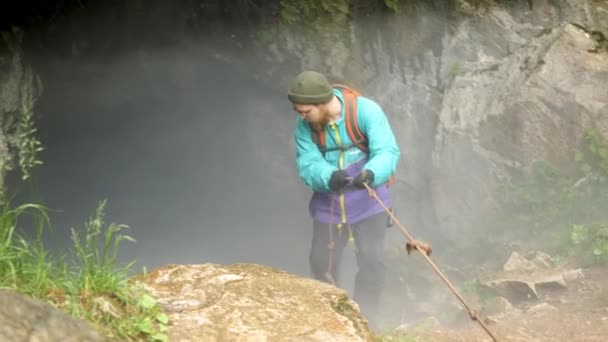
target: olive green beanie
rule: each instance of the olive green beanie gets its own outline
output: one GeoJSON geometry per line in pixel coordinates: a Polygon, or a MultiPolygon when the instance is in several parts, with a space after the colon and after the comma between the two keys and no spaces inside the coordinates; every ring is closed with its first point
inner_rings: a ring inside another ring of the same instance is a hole
{"type": "Polygon", "coordinates": [[[308,70],[300,73],[293,81],[288,91],[288,98],[292,103],[301,104],[314,104],[327,103],[333,97],[333,90],[331,85],[323,74],[313,71],[309,71],[308,70]]]}

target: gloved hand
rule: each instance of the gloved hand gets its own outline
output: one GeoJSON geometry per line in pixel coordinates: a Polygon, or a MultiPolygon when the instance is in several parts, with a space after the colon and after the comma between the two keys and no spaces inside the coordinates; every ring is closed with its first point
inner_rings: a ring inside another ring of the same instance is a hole
{"type": "Polygon", "coordinates": [[[348,183],[348,178],[347,180],[348,174],[343,170],[337,170],[333,172],[329,181],[329,187],[334,191],[339,191],[343,189],[348,183]]]}
{"type": "Polygon", "coordinates": [[[364,170],[355,177],[353,181],[353,185],[358,188],[365,188],[364,183],[368,185],[370,187],[373,182],[374,178],[374,174],[372,171],[368,170],[364,170]]]}

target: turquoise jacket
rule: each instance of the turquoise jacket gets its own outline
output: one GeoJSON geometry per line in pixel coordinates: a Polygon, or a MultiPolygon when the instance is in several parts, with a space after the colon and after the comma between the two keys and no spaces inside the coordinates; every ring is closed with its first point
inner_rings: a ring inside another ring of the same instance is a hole
{"type": "MultiPolygon", "coordinates": [[[[361,131],[367,138],[369,142],[370,156],[369,160],[363,165],[363,169],[370,169],[375,175],[374,186],[385,183],[395,171],[400,155],[400,150],[386,116],[381,107],[373,101],[360,95],[357,102],[358,112],[358,124],[361,131]]],[[[312,191],[327,192],[331,191],[328,184],[332,173],[339,168],[345,169],[350,165],[359,161],[367,156],[364,152],[355,147],[345,153],[342,167],[338,164],[342,153],[338,150],[328,151],[324,157],[313,140],[310,125],[298,115],[294,134],[296,145],[296,161],[299,177],[312,191]]],[[[326,145],[328,149],[337,147],[339,142],[342,146],[353,144],[347,133],[344,117],[344,106],[342,106],[342,115],[336,124],[339,134],[339,141],[330,125],[325,129],[326,145]]],[[[333,90],[343,104],[343,95],[338,89],[333,90]]]]}
{"type": "MultiPolygon", "coordinates": [[[[342,115],[336,122],[328,125],[324,130],[326,145],[328,151],[323,155],[313,140],[310,126],[298,114],[294,133],[296,148],[296,164],[299,177],[309,189],[315,192],[317,199],[313,197],[314,207],[310,210],[328,212],[326,207],[332,201],[328,198],[330,193],[329,182],[331,175],[335,170],[344,169],[351,176],[356,176],[361,170],[368,169],[374,173],[374,182],[371,186],[375,188],[385,187],[384,185],[395,171],[400,157],[400,150],[386,116],[381,107],[375,102],[363,96],[359,96],[357,102],[358,112],[357,116],[359,129],[367,137],[369,149],[369,156],[358,148],[354,146],[346,151],[336,150],[330,150],[339,146],[348,146],[353,144],[348,135],[344,118],[344,104],[342,107],[342,115]]],[[[342,207],[342,221],[347,220],[344,211],[349,208],[353,211],[360,213],[368,208],[374,206],[366,192],[362,195],[361,190],[345,190],[346,200],[342,197],[341,202],[337,202],[336,212],[342,207]]],[[[360,215],[351,212],[348,217],[357,220],[372,213],[368,212],[360,215]]],[[[333,89],[335,94],[343,104],[344,100],[342,93],[338,89],[333,89]]],[[[377,212],[382,209],[375,206],[372,211],[377,212]]]]}

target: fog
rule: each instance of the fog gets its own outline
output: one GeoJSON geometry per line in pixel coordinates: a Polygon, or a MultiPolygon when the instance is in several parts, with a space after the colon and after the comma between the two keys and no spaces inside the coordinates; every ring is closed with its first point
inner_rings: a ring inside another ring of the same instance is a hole
{"type": "MultiPolygon", "coordinates": [[[[263,80],[295,77],[301,70],[296,67],[284,67],[285,76],[263,78],[265,61],[256,58],[251,46],[251,21],[240,21],[240,14],[212,19],[186,36],[174,26],[177,20],[162,15],[163,9],[180,15],[180,7],[157,3],[142,11],[98,4],[63,13],[46,25],[26,27],[25,56],[45,85],[35,110],[39,137],[44,148],[39,157],[44,164],[35,169],[31,182],[20,182],[18,173],[8,174],[9,189],[16,194],[14,202],[37,201],[49,206],[52,228],[44,241],[52,254],[61,254],[71,247],[70,228],[81,231],[101,200],[108,199],[105,222],[129,225],[128,232],[137,242],[123,241],[119,256],[121,262],[136,261],[134,272],[173,263],[244,262],[265,264],[305,276],[309,275],[308,257],[313,227],[307,210],[310,192],[297,177],[292,132],[296,117],[286,96],[286,85],[263,80]]],[[[353,248],[346,248],[343,259],[341,285],[351,291],[356,270],[353,248]]],[[[395,190],[406,196],[410,213],[417,211],[419,196],[430,195],[402,184],[395,190]]],[[[421,214],[406,215],[408,208],[398,203],[398,216],[407,224],[420,221],[421,214]]],[[[387,234],[387,248],[405,241],[396,228],[387,234]]],[[[403,155],[415,153],[415,146],[401,147],[403,155]]],[[[426,228],[414,224],[412,232],[416,235],[426,228]]],[[[435,243],[434,233],[429,230],[424,237],[435,243]]],[[[398,114],[388,111],[390,117],[398,114]]]]}
{"type": "Polygon", "coordinates": [[[99,200],[108,199],[106,221],[128,224],[137,243],[125,243],[120,256],[125,260],[135,259],[149,268],[168,263],[235,262],[257,262],[276,266],[300,273],[307,273],[307,252],[311,231],[307,213],[308,192],[295,176],[293,141],[276,140],[269,144],[260,143],[268,131],[291,128],[295,117],[282,89],[272,88],[253,79],[251,73],[202,53],[177,49],[146,51],[144,55],[131,51],[105,61],[37,60],[34,67],[41,73],[45,89],[36,111],[40,136],[45,149],[40,157],[44,164],[35,171],[36,196],[52,209],[51,216],[54,228],[50,242],[50,248],[60,250],[69,245],[69,227],[82,228],[85,221],[94,211],[99,200]],[[278,156],[293,175],[282,175],[281,170],[260,161],[261,150],[278,156]]]}
{"type": "MultiPolygon", "coordinates": [[[[248,262],[268,265],[309,277],[308,259],[313,225],[307,209],[311,193],[298,178],[295,166],[295,148],[292,136],[296,115],[286,97],[286,81],[300,73],[299,61],[285,62],[281,68],[267,68],[268,61],[256,54],[252,42],[257,32],[253,23],[237,13],[215,17],[202,10],[187,29],[179,25],[179,16],[189,12],[181,6],[155,3],[138,10],[128,7],[98,5],[66,12],[49,24],[27,29],[24,53],[45,86],[35,109],[39,136],[45,151],[39,155],[44,164],[35,169],[31,183],[18,181],[18,173],[9,174],[9,188],[18,193],[15,202],[37,201],[49,206],[53,229],[44,240],[52,254],[61,254],[71,248],[70,228],[81,231],[101,200],[108,199],[105,222],[129,225],[127,233],[137,242],[123,241],[119,256],[120,262],[136,261],[134,273],[168,264],[248,262]],[[268,75],[270,69],[283,75],[268,75]]],[[[398,167],[405,173],[393,190],[398,216],[414,236],[431,242],[436,255],[450,246],[440,235],[430,199],[431,157],[440,102],[427,86],[432,81],[446,28],[450,6],[434,2],[413,12],[419,15],[407,22],[411,32],[401,32],[392,21],[383,22],[383,16],[360,18],[356,29],[372,50],[381,49],[365,58],[378,68],[395,67],[393,80],[385,71],[377,71],[387,84],[409,84],[405,98],[382,102],[403,153],[398,167]],[[397,44],[405,44],[407,56],[401,56],[397,44]],[[374,46],[378,35],[382,47],[374,46]]],[[[352,292],[356,267],[353,248],[344,250],[340,286],[352,292]]],[[[395,277],[414,268],[419,278],[431,269],[418,260],[405,261],[395,277]]],[[[387,250],[404,243],[400,230],[390,229],[386,239],[387,250]]],[[[393,305],[406,299],[394,298],[393,305]]],[[[346,84],[350,80],[331,80],[346,84]]]]}

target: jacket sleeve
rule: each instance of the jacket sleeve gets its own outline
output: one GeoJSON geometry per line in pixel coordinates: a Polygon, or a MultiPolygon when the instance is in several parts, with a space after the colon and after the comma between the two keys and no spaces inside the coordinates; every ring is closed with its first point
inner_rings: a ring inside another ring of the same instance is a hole
{"type": "Polygon", "coordinates": [[[330,192],[329,181],[332,173],[339,168],[328,163],[324,158],[318,147],[314,142],[311,135],[311,129],[309,125],[298,116],[294,134],[295,138],[296,152],[296,164],[298,173],[300,178],[311,190],[319,192],[330,192]]]}
{"type": "Polygon", "coordinates": [[[366,98],[359,98],[358,121],[363,133],[367,136],[369,146],[370,158],[363,169],[368,169],[374,173],[374,182],[373,187],[387,182],[396,169],[400,156],[400,150],[396,142],[394,135],[387,118],[382,108],[376,103],[366,98]]]}

